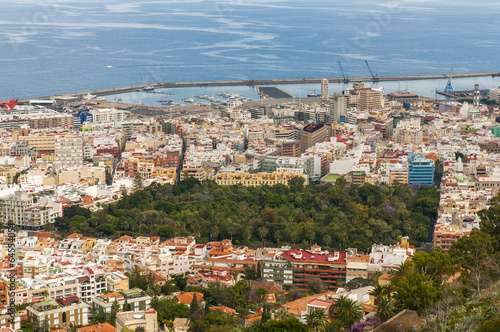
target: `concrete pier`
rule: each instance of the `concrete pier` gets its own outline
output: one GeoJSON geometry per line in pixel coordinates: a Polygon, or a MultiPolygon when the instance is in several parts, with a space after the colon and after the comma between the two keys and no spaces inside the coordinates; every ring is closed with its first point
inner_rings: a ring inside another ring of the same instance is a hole
{"type": "MultiPolygon", "coordinates": [[[[118,94],[136,91],[151,87],[155,89],[166,88],[176,88],[214,86],[235,86],[246,85],[253,86],[289,84],[321,83],[322,78],[305,78],[303,79],[279,79],[257,80],[239,80],[217,81],[203,81],[181,82],[169,82],[146,84],[98,90],[75,93],[69,94],[40,97],[35,99],[48,99],[61,98],[75,96],[81,97],[89,94],[100,96],[118,94]]],[[[378,76],[375,81],[372,77],[367,76],[361,77],[350,77],[349,82],[397,81],[414,80],[439,79],[444,79],[448,77],[447,74],[437,75],[418,75],[396,76],[378,76]]],[[[461,78],[487,76],[500,76],[500,72],[482,72],[478,73],[470,73],[454,74],[452,78],[461,78]]],[[[327,78],[330,83],[344,83],[344,77],[327,78]]]]}

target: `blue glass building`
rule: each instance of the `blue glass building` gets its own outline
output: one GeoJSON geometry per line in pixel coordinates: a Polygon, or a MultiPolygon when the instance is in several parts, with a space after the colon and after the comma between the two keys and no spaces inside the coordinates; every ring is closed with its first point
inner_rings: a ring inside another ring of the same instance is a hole
{"type": "Polygon", "coordinates": [[[427,159],[424,155],[420,155],[408,154],[409,166],[409,184],[419,183],[431,186],[433,185],[434,173],[434,164],[433,160],[427,159]]]}

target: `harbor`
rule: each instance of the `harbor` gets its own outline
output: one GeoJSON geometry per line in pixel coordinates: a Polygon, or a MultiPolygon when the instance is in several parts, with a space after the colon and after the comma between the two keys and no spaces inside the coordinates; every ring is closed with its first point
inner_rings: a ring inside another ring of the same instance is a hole
{"type": "MultiPolygon", "coordinates": [[[[36,99],[53,99],[66,100],[77,99],[89,94],[97,96],[102,96],[115,95],[134,92],[139,92],[154,93],[157,89],[176,88],[210,87],[251,86],[249,87],[272,85],[319,84],[323,78],[304,78],[302,79],[283,79],[249,80],[202,81],[180,82],[167,82],[135,85],[74,93],[68,94],[39,97],[36,99]]],[[[376,84],[380,82],[396,82],[405,81],[447,79],[449,74],[435,74],[433,75],[412,75],[390,76],[375,76],[349,77],[347,83],[344,77],[333,77],[327,78],[330,83],[337,83],[342,84],[358,82],[372,82],[376,84]]],[[[500,72],[478,72],[476,73],[455,73],[453,76],[454,79],[466,78],[487,77],[493,78],[500,77],[500,72]]]]}

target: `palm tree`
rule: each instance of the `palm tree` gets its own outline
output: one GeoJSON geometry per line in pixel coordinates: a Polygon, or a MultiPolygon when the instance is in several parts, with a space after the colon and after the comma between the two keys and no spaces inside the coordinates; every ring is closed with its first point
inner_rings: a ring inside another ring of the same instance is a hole
{"type": "Polygon", "coordinates": [[[377,284],[372,291],[370,291],[369,295],[373,296],[375,299],[375,304],[376,306],[380,299],[385,293],[385,288],[382,286],[377,284]]]}
{"type": "Polygon", "coordinates": [[[335,316],[335,320],[338,321],[343,328],[348,329],[350,328],[363,317],[363,313],[360,305],[355,301],[350,299],[343,295],[338,298],[334,304],[330,306],[329,311],[329,316],[335,316]]]}
{"type": "Polygon", "coordinates": [[[284,320],[288,319],[293,318],[293,314],[290,313],[283,307],[278,310],[277,310],[275,314],[275,318],[278,320],[284,320]]]}
{"type": "Polygon", "coordinates": [[[378,306],[376,310],[376,314],[383,322],[394,315],[394,306],[393,301],[392,301],[385,296],[383,296],[379,299],[378,304],[378,306]]]}
{"type": "Polygon", "coordinates": [[[305,317],[305,321],[307,325],[313,329],[313,331],[318,331],[322,329],[326,324],[327,320],[327,316],[324,310],[320,309],[309,312],[305,317]]]}

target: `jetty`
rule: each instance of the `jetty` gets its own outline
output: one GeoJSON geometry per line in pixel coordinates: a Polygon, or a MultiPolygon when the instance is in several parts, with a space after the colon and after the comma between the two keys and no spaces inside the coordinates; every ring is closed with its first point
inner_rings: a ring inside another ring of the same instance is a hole
{"type": "MultiPolygon", "coordinates": [[[[161,82],[121,87],[97,90],[51,96],[39,97],[36,99],[61,99],[78,97],[82,97],[89,94],[97,96],[102,96],[126,93],[138,91],[146,92],[146,90],[154,91],[154,89],[173,88],[200,87],[227,86],[240,86],[244,85],[261,87],[267,85],[299,84],[320,83],[323,78],[303,78],[301,79],[266,79],[244,80],[208,81],[170,82],[161,82]]],[[[436,79],[447,79],[450,74],[434,74],[432,75],[411,75],[389,76],[380,76],[376,77],[376,82],[391,81],[425,80],[436,79]]],[[[327,78],[329,83],[373,82],[374,78],[370,76],[362,76],[360,77],[349,77],[347,82],[345,81],[344,77],[335,77],[327,78]]],[[[476,73],[457,73],[453,74],[453,78],[462,78],[488,76],[500,76],[500,72],[480,72],[476,73]]]]}

